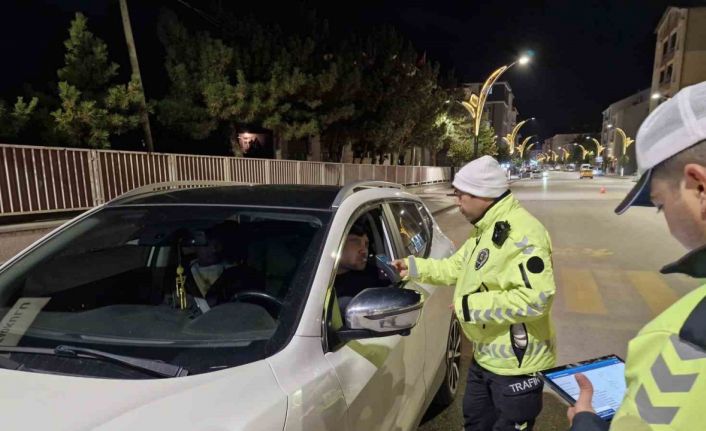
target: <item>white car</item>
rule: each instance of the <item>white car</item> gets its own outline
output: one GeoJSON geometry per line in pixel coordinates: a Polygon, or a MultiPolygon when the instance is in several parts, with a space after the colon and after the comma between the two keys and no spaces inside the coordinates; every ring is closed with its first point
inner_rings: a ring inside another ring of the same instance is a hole
{"type": "Polygon", "coordinates": [[[0,409],[4,429],[101,430],[336,430],[415,430],[432,399],[450,405],[458,389],[461,331],[449,308],[453,288],[399,281],[384,261],[410,255],[443,258],[453,254],[453,245],[441,231],[420,198],[391,183],[369,182],[344,186],[227,186],[170,184],[132,192],[80,216],[36,242],[0,268],[0,387],[5,388],[0,409]],[[349,229],[354,224],[364,226],[370,242],[369,268],[383,287],[365,286],[342,308],[334,281],[349,229]]]}

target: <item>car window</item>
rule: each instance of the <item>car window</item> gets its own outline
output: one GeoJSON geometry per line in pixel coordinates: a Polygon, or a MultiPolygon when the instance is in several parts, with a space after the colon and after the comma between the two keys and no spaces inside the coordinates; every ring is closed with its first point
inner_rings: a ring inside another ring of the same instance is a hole
{"type": "Polygon", "coordinates": [[[427,257],[431,244],[431,232],[429,228],[429,221],[425,219],[420,211],[421,204],[413,202],[396,202],[390,204],[390,209],[395,222],[395,227],[399,231],[403,246],[408,254],[417,257],[427,257]]]}
{"type": "MultiPolygon", "coordinates": [[[[16,312],[18,305],[28,301],[38,305],[27,329],[11,334],[17,345],[32,347],[51,347],[61,344],[77,345],[115,353],[161,360],[187,368],[192,375],[257,360],[271,350],[269,345],[279,331],[293,331],[308,290],[307,283],[313,278],[330,213],[229,207],[153,206],[147,207],[105,208],[66,229],[0,272],[0,317],[16,312]]],[[[83,373],[80,367],[65,372],[83,373]]]]}
{"type": "Polygon", "coordinates": [[[396,287],[385,273],[377,266],[377,255],[384,255],[392,259],[398,258],[393,244],[394,242],[381,205],[375,205],[355,214],[349,222],[341,243],[338,260],[335,268],[326,300],[326,342],[329,350],[336,350],[345,344],[337,337],[337,331],[344,326],[343,317],[347,305],[357,294],[368,288],[396,287]]]}
{"type": "Polygon", "coordinates": [[[384,255],[391,259],[396,258],[392,245],[392,241],[385,224],[382,207],[378,205],[358,214],[350,221],[347,231],[343,238],[333,281],[333,285],[341,306],[345,307],[344,303],[368,287],[383,287],[388,286],[392,283],[383,271],[379,269],[376,259],[378,255],[384,255]]]}

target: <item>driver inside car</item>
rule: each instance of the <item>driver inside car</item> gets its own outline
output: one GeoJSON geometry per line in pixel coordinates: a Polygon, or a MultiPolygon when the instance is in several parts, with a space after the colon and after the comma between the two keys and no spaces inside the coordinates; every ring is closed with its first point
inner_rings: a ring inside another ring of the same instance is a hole
{"type": "Polygon", "coordinates": [[[209,308],[223,303],[230,302],[237,293],[245,291],[264,291],[265,285],[265,279],[259,272],[246,264],[247,256],[246,248],[247,242],[239,231],[237,225],[226,222],[204,231],[206,242],[193,246],[196,256],[186,271],[186,280],[185,287],[188,295],[192,297],[197,306],[202,312],[206,312],[209,308]]]}
{"type": "Polygon", "coordinates": [[[369,248],[369,237],[363,222],[357,221],[350,229],[343,247],[334,283],[339,305],[343,311],[354,296],[369,287],[385,287],[391,285],[390,281],[385,279],[380,273],[375,264],[369,262],[370,253],[369,248]]]}

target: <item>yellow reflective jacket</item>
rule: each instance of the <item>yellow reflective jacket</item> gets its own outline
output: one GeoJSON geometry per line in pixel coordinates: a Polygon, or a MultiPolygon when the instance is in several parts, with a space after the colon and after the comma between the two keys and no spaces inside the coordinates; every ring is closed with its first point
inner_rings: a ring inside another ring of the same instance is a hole
{"type": "Polygon", "coordinates": [[[522,207],[510,192],[500,197],[476,223],[470,238],[452,257],[440,260],[408,257],[409,277],[424,283],[443,285],[455,285],[454,308],[465,334],[473,344],[475,361],[484,368],[499,375],[516,375],[527,374],[555,366],[556,355],[554,330],[550,315],[555,289],[552,265],[550,237],[541,223],[522,207]],[[503,222],[509,223],[509,234],[503,243],[498,238],[503,222]]]}
{"type": "MultiPolygon", "coordinates": [[[[610,425],[610,430],[621,431],[681,431],[706,429],[706,286],[702,286],[682,298],[645,326],[629,344],[625,370],[627,389],[624,401],[610,425]]],[[[706,277],[706,247],[687,255],[679,261],[664,268],[663,273],[681,272],[700,278],[706,277]]],[[[582,413],[574,418],[573,431],[608,430],[608,424],[591,414],[582,413]]]]}

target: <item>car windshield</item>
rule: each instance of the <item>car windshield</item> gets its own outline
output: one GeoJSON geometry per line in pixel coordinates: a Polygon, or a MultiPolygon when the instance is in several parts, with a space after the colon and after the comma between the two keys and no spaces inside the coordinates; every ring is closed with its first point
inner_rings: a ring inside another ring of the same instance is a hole
{"type": "MultiPolygon", "coordinates": [[[[301,304],[307,295],[330,216],[329,212],[262,208],[177,206],[134,206],[102,209],[66,228],[3,269],[0,275],[0,347],[17,346],[50,348],[67,344],[122,355],[159,360],[184,367],[192,374],[216,370],[258,360],[280,349],[295,328],[301,304]]],[[[32,361],[32,368],[42,371],[105,377],[146,378],[139,373],[131,373],[105,361],[99,366],[88,367],[78,361],[44,355],[40,360],[26,354],[12,353],[16,362],[32,361]]]]}

